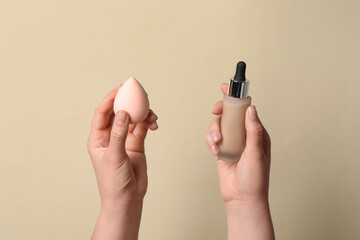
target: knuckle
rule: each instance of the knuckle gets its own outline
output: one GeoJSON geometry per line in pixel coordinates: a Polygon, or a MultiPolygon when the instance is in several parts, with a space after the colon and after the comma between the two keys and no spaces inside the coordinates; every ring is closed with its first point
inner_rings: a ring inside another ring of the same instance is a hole
{"type": "Polygon", "coordinates": [[[262,136],[263,132],[263,128],[261,124],[255,124],[252,128],[252,132],[253,134],[258,136],[262,136]]]}
{"type": "Polygon", "coordinates": [[[123,134],[121,132],[117,131],[112,131],[111,136],[112,139],[116,141],[121,141],[123,138],[123,134]]]}

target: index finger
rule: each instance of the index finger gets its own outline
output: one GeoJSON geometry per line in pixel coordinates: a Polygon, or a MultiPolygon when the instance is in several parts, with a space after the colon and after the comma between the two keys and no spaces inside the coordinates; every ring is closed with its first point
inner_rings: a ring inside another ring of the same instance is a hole
{"type": "Polygon", "coordinates": [[[116,95],[121,85],[114,89],[109,93],[106,96],[98,106],[95,111],[92,123],[92,130],[102,130],[106,128],[107,128],[110,117],[113,110],[113,103],[116,95]]]}

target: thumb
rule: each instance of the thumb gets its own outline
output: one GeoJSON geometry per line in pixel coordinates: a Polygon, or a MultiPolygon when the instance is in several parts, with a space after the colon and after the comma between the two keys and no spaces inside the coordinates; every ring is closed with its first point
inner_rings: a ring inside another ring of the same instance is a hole
{"type": "Polygon", "coordinates": [[[249,106],[246,112],[245,126],[246,130],[246,148],[247,148],[254,154],[258,153],[262,153],[263,149],[262,145],[263,127],[258,117],[257,112],[255,106],[249,106]]]}
{"type": "Polygon", "coordinates": [[[111,133],[109,145],[109,151],[113,154],[118,158],[122,160],[126,158],[127,156],[125,149],[125,145],[129,127],[129,117],[127,113],[127,112],[119,110],[116,114],[112,128],[111,133]]]}

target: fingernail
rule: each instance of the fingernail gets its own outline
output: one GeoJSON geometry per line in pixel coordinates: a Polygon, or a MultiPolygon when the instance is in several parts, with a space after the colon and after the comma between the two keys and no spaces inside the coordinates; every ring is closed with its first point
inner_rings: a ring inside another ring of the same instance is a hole
{"type": "Polygon", "coordinates": [[[118,124],[124,124],[126,122],[127,118],[127,113],[124,111],[119,111],[116,116],[116,120],[118,124]]]}
{"type": "Polygon", "coordinates": [[[220,135],[218,131],[214,130],[213,130],[211,134],[213,141],[216,142],[219,140],[220,140],[220,135]]]}
{"type": "Polygon", "coordinates": [[[257,112],[255,106],[250,106],[248,109],[248,113],[251,120],[256,120],[257,118],[257,112]]]}
{"type": "Polygon", "coordinates": [[[215,154],[213,155],[217,154],[217,147],[215,145],[211,145],[210,147],[212,154],[215,154]]]}

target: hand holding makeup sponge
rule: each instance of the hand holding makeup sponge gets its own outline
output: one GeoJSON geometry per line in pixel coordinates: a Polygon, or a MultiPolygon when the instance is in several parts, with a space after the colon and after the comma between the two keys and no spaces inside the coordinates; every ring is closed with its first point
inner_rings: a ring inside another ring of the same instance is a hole
{"type": "Polygon", "coordinates": [[[149,101],[148,96],[146,92],[140,83],[133,77],[131,77],[122,85],[118,91],[114,101],[114,110],[115,114],[120,110],[126,111],[129,114],[131,123],[138,123],[146,119],[149,112],[149,101]]]}

